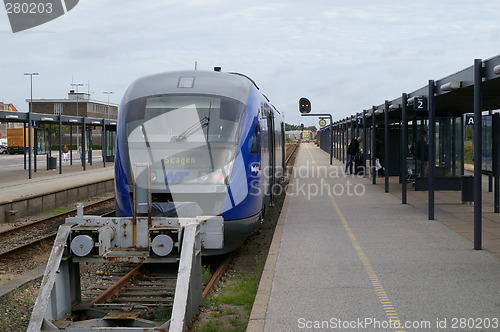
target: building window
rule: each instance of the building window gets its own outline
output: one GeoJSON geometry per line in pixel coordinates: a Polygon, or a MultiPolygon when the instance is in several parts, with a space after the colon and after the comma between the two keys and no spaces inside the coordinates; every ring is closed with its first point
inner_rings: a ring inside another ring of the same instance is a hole
{"type": "Polygon", "coordinates": [[[61,103],[54,103],[54,114],[57,115],[62,115],[63,113],[63,104],[61,103]]]}

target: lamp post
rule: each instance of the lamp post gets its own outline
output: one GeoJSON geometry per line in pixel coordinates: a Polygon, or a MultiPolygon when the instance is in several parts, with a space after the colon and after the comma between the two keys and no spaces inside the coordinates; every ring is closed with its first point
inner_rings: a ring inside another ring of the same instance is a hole
{"type": "MultiPolygon", "coordinates": [[[[70,85],[74,87],[76,87],[76,114],[77,118],[79,115],[79,111],[78,102],[79,98],[78,89],[79,86],[83,86],[83,84],[81,83],[71,83],[70,85]]],[[[77,152],[79,148],[79,139],[78,135],[79,133],[79,129],[78,131],[79,126],[77,126],[76,138],[77,140],[77,152]]],[[[83,151],[82,152],[83,154],[83,151]]]]}
{"type": "Polygon", "coordinates": [[[33,93],[33,76],[36,76],[40,74],[36,73],[24,73],[24,75],[28,76],[29,74],[30,78],[30,102],[28,114],[28,140],[29,168],[29,179],[33,178],[32,177],[32,171],[31,166],[32,160],[31,156],[32,144],[32,126],[31,115],[32,111],[33,93]]]}
{"type": "Polygon", "coordinates": [[[107,94],[107,118],[110,119],[109,104],[109,95],[114,93],[112,92],[114,91],[103,91],[104,94],[107,94]]]}

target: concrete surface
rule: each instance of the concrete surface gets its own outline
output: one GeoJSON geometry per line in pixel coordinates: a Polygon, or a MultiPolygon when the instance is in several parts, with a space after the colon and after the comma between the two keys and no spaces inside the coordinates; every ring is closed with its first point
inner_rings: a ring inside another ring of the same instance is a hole
{"type": "Polygon", "coordinates": [[[466,238],[472,231],[472,224],[462,225],[459,232],[450,229],[447,224],[462,220],[454,215],[469,213],[456,208],[445,208],[458,203],[452,195],[436,193],[437,202],[436,217],[447,219],[429,221],[422,207],[425,203],[419,193],[409,195],[409,205],[402,205],[395,185],[387,195],[379,185],[372,185],[370,179],[343,175],[343,164],[337,161],[330,167],[328,154],[311,144],[303,144],[300,148],[293,177],[266,263],[247,331],[273,331],[335,330],[342,327],[346,330],[378,331],[382,330],[403,331],[463,331],[498,330],[500,322],[500,267],[498,230],[499,214],[492,216],[492,223],[483,222],[484,231],[493,237],[487,250],[474,251],[472,242],[466,238]],[[408,326],[395,325],[397,321],[408,326]]]}

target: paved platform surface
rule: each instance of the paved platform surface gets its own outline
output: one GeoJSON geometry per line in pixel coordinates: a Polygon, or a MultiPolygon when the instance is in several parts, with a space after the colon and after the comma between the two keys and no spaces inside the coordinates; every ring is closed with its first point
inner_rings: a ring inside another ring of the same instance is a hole
{"type": "MultiPolygon", "coordinates": [[[[113,179],[114,175],[114,163],[106,163],[106,167],[102,167],[104,163],[94,160],[92,165],[87,164],[84,172],[81,163],[75,163],[72,165],[64,164],[62,174],[59,174],[59,169],[55,170],[48,170],[41,168],[36,172],[32,172],[32,179],[28,179],[28,170],[12,170],[8,168],[0,168],[0,204],[6,201],[15,200],[43,194],[50,193],[113,179]]],[[[42,276],[46,266],[41,266],[17,278],[11,280],[5,283],[0,286],[0,297],[4,296],[22,285],[42,276]]],[[[1,223],[0,230],[5,230],[15,226],[17,223],[1,223]]]]}
{"type": "Polygon", "coordinates": [[[40,169],[36,172],[32,172],[32,179],[28,179],[28,170],[16,170],[0,169],[0,203],[6,201],[15,200],[19,198],[27,197],[49,192],[54,192],[63,189],[76,187],[90,183],[98,182],[108,180],[114,177],[114,163],[107,163],[105,168],[101,162],[93,162],[93,166],[87,164],[85,172],[81,164],[65,165],[64,164],[62,174],[59,174],[59,169],[53,170],[40,169]]]}
{"type": "MultiPolygon", "coordinates": [[[[384,189],[371,183],[370,179],[343,175],[343,165],[336,161],[330,167],[328,154],[311,144],[301,144],[284,207],[274,236],[250,319],[248,331],[402,331],[495,331],[500,329],[500,259],[498,255],[498,237],[490,245],[489,250],[473,250],[473,243],[465,237],[472,231],[472,207],[471,212],[468,226],[463,226],[461,232],[455,231],[439,220],[429,221],[421,206],[425,203],[420,195],[410,195],[409,202],[414,205],[402,205],[395,185],[392,193],[384,193],[384,189]]],[[[436,198],[442,199],[436,207],[436,217],[453,222],[460,220],[453,215],[469,213],[453,209],[447,211],[443,208],[457,204],[436,191],[436,198]]],[[[499,218],[496,214],[487,226],[498,230],[499,218]]]]}

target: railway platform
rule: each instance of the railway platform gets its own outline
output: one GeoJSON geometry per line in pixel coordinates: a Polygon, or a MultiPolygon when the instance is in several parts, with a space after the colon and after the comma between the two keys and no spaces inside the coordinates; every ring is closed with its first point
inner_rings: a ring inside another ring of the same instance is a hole
{"type": "Polygon", "coordinates": [[[58,170],[48,170],[41,168],[36,172],[32,172],[32,179],[28,179],[28,171],[23,169],[12,169],[8,167],[0,167],[0,228],[9,226],[9,222],[21,217],[34,214],[68,204],[102,193],[113,191],[114,163],[106,163],[106,167],[103,167],[102,161],[94,160],[92,165],[87,165],[84,172],[81,163],[74,162],[72,166],[68,164],[63,166],[61,175],[58,170]]]}
{"type": "Polygon", "coordinates": [[[473,206],[468,204],[463,205],[451,195],[436,192],[436,220],[428,220],[427,212],[423,209],[425,196],[411,195],[408,199],[410,204],[402,205],[397,187],[393,186],[390,193],[384,193],[384,187],[371,184],[371,179],[344,174],[344,165],[337,161],[329,166],[329,155],[312,144],[301,144],[281,214],[266,262],[247,331],[373,331],[494,331],[500,329],[500,217],[493,215],[483,223],[484,250],[473,250],[473,243],[468,239],[473,231],[473,206]]]}
{"type": "MultiPolygon", "coordinates": [[[[18,225],[20,223],[7,221],[10,213],[15,214],[11,217],[19,218],[26,215],[56,208],[104,192],[113,191],[114,168],[112,163],[107,164],[104,169],[102,162],[94,161],[92,166],[87,165],[87,170],[83,171],[80,163],[71,165],[64,165],[62,175],[57,171],[47,170],[40,168],[38,172],[33,172],[32,180],[27,178],[27,170],[14,169],[7,167],[0,167],[0,231],[9,229],[18,225]]],[[[45,269],[44,265],[36,268],[19,277],[2,284],[0,288],[0,298],[8,294],[22,285],[42,276],[45,269]]]]}

